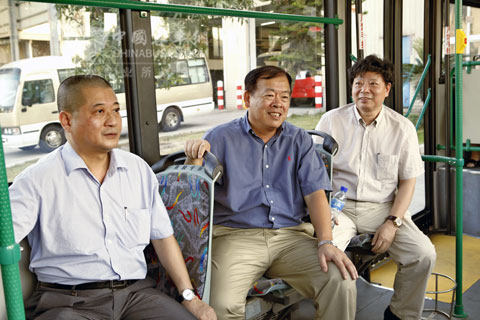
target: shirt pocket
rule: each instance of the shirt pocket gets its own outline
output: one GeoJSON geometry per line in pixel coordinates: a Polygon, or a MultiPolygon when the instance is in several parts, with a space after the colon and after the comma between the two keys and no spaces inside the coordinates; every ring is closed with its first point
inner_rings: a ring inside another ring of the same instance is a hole
{"type": "Polygon", "coordinates": [[[150,238],[151,223],[150,214],[150,210],[148,209],[124,208],[125,220],[125,227],[121,234],[122,240],[127,248],[133,248],[137,246],[145,246],[149,244],[150,238]]]}
{"type": "Polygon", "coordinates": [[[399,157],[396,155],[387,155],[378,153],[377,155],[376,178],[379,180],[396,180],[398,176],[398,167],[399,157]]]}

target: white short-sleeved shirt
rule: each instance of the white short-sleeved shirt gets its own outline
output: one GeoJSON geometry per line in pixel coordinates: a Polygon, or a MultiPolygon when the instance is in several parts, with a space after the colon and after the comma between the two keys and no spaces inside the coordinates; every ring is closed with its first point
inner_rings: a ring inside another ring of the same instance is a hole
{"type": "Polygon", "coordinates": [[[147,270],[143,250],[150,240],[165,238],[173,234],[169,218],[158,191],[158,182],[148,164],[136,155],[117,149],[111,151],[109,168],[102,184],[91,173],[84,162],[68,143],[46,156],[17,176],[9,190],[11,202],[15,236],[17,243],[27,235],[32,248],[30,270],[36,273],[39,281],[72,285],[89,282],[109,280],[144,279],[147,270]]]}
{"type": "Polygon", "coordinates": [[[315,129],[330,134],[339,143],[339,150],[333,161],[333,187],[334,191],[340,190],[340,186],[348,187],[347,198],[354,200],[383,203],[384,202],[393,201],[399,180],[405,180],[417,177],[425,171],[419,148],[418,140],[415,128],[411,122],[403,116],[388,107],[384,106],[375,120],[367,127],[354,104],[351,104],[332,110],[323,115],[315,129]]]}

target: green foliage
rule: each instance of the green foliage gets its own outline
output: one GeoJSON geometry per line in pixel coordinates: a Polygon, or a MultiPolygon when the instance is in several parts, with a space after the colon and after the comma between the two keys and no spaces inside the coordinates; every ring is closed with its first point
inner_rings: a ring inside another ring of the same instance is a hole
{"type": "MultiPolygon", "coordinates": [[[[282,50],[280,54],[271,57],[270,61],[279,61],[279,66],[283,67],[291,74],[293,79],[301,71],[308,71],[313,75],[318,74],[321,67],[321,57],[324,51],[323,45],[324,41],[323,30],[323,25],[307,22],[280,22],[279,30],[271,32],[273,36],[278,36],[282,50]]],[[[319,0],[299,0],[295,1],[285,0],[272,0],[272,11],[290,14],[296,14],[310,16],[321,16],[321,11],[323,7],[323,1],[319,0]]]]}
{"type": "Polygon", "coordinates": [[[314,130],[319,121],[323,113],[315,113],[317,114],[309,115],[302,115],[292,114],[289,118],[288,116],[287,121],[293,124],[298,127],[302,128],[306,130],[314,130]]]}
{"type": "MultiPolygon", "coordinates": [[[[118,10],[93,7],[82,7],[71,5],[55,5],[60,17],[74,27],[82,31],[84,13],[89,13],[90,32],[88,44],[83,55],[74,56],[74,62],[80,65],[76,73],[86,73],[100,75],[109,80],[117,91],[123,90],[123,79],[128,71],[122,67],[122,59],[121,40],[124,35],[117,24],[116,29],[108,32],[104,32],[104,13],[109,12],[118,14],[118,10]]],[[[174,61],[181,59],[204,57],[208,49],[208,33],[214,25],[221,24],[221,20],[203,15],[185,15],[179,16],[170,14],[162,16],[165,22],[165,27],[168,37],[161,39],[152,39],[155,77],[163,87],[170,87],[180,79],[173,69],[174,61]]],[[[175,0],[175,4],[235,9],[240,10],[253,8],[253,0],[240,1],[236,0],[175,0]]],[[[151,12],[152,16],[159,16],[164,14],[160,12],[151,12]]]]}
{"type": "Polygon", "coordinates": [[[85,59],[78,55],[74,57],[73,62],[79,66],[75,73],[94,74],[99,75],[105,78],[112,86],[116,92],[122,92],[123,90],[124,69],[122,67],[121,39],[120,32],[118,29],[107,33],[101,32],[96,32],[97,35],[93,34],[89,44],[86,48],[85,53],[85,59]]]}

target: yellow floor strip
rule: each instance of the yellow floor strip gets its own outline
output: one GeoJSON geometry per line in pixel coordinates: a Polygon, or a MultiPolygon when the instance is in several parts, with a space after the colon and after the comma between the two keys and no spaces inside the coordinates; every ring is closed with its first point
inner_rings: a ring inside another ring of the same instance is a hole
{"type": "MultiPolygon", "coordinates": [[[[479,270],[480,262],[480,238],[464,235],[463,240],[463,293],[480,279],[480,274],[479,270]]],[[[435,272],[447,275],[455,279],[455,236],[436,234],[429,237],[435,246],[437,253],[437,261],[433,272],[435,272]]],[[[396,272],[397,268],[393,261],[390,261],[371,272],[371,281],[375,283],[379,283],[383,286],[391,288],[393,287],[394,276],[396,272]]],[[[439,290],[446,290],[452,286],[451,281],[446,280],[439,280],[439,290]]],[[[451,303],[452,295],[450,293],[438,295],[439,301],[451,303]]],[[[435,286],[434,277],[431,277],[426,291],[435,291],[435,286]]],[[[433,298],[433,294],[428,296],[433,298]]]]}

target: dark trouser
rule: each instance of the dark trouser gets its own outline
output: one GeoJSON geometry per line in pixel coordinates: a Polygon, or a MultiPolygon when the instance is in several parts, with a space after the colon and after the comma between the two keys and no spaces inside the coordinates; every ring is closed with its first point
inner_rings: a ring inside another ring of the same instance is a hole
{"type": "Polygon", "coordinates": [[[26,302],[26,313],[27,319],[100,319],[123,319],[127,320],[152,319],[163,319],[167,320],[174,319],[197,319],[181,305],[181,304],[155,288],[155,281],[148,278],[136,282],[122,289],[112,289],[108,288],[88,290],[69,290],[49,288],[40,285],[26,302]]]}

